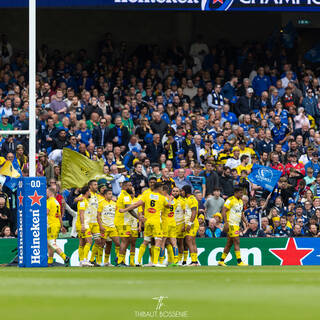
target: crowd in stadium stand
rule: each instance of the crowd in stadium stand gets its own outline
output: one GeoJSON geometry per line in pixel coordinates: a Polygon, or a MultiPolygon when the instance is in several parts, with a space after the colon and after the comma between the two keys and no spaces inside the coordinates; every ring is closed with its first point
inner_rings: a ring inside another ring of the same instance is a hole
{"type": "MultiPolygon", "coordinates": [[[[62,205],[65,223],[72,224],[73,200],[80,190],[61,190],[61,165],[63,148],[70,148],[93,160],[102,158],[105,163],[104,170],[115,197],[120,194],[122,181],[130,179],[137,195],[148,185],[148,177],[154,176],[170,186],[175,185],[181,188],[186,184],[190,185],[199,203],[199,238],[224,237],[221,211],[225,199],[233,194],[233,187],[240,185],[244,190],[245,213],[250,226],[240,232],[243,237],[318,237],[320,221],[320,165],[319,161],[320,143],[320,74],[313,66],[309,66],[292,51],[276,45],[272,50],[266,44],[248,43],[237,49],[224,41],[210,48],[200,37],[186,50],[175,41],[166,48],[161,48],[157,45],[141,45],[131,52],[125,42],[116,40],[108,32],[99,44],[98,56],[92,60],[85,49],[75,52],[64,52],[42,45],[37,56],[36,108],[37,118],[37,176],[46,176],[48,185],[59,191],[57,199],[62,205]],[[251,182],[247,178],[255,162],[282,171],[280,179],[272,194],[251,182]]],[[[10,39],[2,35],[0,46],[0,130],[28,130],[28,67],[25,53],[11,48],[10,39]]],[[[0,192],[0,237],[16,236],[16,190],[2,178],[0,192]]],[[[28,176],[28,138],[24,136],[6,136],[0,136],[1,164],[6,160],[17,161],[23,175],[28,176]]]]}

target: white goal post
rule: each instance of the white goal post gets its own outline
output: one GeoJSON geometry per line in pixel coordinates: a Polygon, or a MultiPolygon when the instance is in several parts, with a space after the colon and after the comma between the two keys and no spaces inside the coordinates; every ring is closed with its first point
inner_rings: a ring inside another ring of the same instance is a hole
{"type": "Polygon", "coordinates": [[[0,135],[29,135],[29,177],[36,177],[36,106],[35,108],[36,100],[36,0],[29,0],[29,130],[6,130],[0,131],[0,135]]]}

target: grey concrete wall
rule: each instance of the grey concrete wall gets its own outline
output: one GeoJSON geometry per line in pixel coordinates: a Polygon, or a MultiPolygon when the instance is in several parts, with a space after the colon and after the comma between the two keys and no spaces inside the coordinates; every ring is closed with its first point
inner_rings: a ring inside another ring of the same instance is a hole
{"type": "MultiPolygon", "coordinates": [[[[187,46],[193,39],[195,34],[202,33],[209,44],[214,44],[221,38],[228,38],[237,45],[246,40],[256,40],[266,37],[275,25],[281,25],[282,18],[280,13],[220,13],[182,12],[120,11],[90,10],[43,10],[38,10],[38,22],[37,26],[38,38],[38,46],[45,42],[51,48],[58,48],[64,51],[78,49],[85,47],[92,56],[96,51],[98,42],[106,31],[112,32],[116,41],[126,40],[131,47],[138,43],[153,42],[166,46],[171,40],[176,38],[187,46]]],[[[27,50],[28,24],[27,10],[21,9],[0,9],[0,32],[7,33],[14,48],[27,50]]]]}

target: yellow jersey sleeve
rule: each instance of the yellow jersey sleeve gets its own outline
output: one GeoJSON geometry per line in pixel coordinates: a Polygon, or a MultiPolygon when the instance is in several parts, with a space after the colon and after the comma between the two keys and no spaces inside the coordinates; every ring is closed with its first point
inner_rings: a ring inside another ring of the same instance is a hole
{"type": "Polygon", "coordinates": [[[233,200],[232,197],[230,197],[225,201],[224,206],[225,207],[229,210],[230,210],[233,204],[233,200]]]}
{"type": "Polygon", "coordinates": [[[132,204],[132,200],[130,196],[128,195],[124,195],[123,198],[123,203],[124,205],[128,205],[132,204]]]}
{"type": "Polygon", "coordinates": [[[140,201],[141,199],[145,204],[147,200],[148,193],[144,192],[140,197],[140,201]]]}
{"type": "Polygon", "coordinates": [[[77,205],[78,211],[83,210],[87,209],[86,208],[86,204],[85,201],[79,201],[77,205]]]}
{"type": "Polygon", "coordinates": [[[187,203],[190,209],[194,208],[198,209],[198,202],[194,196],[191,196],[193,197],[190,197],[187,199],[187,203]]]}
{"type": "Polygon", "coordinates": [[[50,214],[50,211],[51,213],[52,207],[50,199],[47,199],[47,212],[48,210],[50,214]]]}
{"type": "Polygon", "coordinates": [[[105,199],[101,199],[101,201],[99,203],[98,208],[98,212],[102,212],[105,205],[105,199]]]}

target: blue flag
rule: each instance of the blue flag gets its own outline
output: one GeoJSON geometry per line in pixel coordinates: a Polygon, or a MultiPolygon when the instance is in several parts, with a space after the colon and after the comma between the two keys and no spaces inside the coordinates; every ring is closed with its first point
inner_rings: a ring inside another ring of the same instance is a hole
{"type": "MultiPolygon", "coordinates": [[[[7,176],[4,185],[7,186],[10,190],[14,191],[16,190],[19,178],[15,178],[7,176]]],[[[12,160],[12,165],[14,169],[15,169],[19,172],[21,177],[22,177],[22,173],[20,167],[16,158],[14,158],[13,162],[12,160]]]]}
{"type": "Polygon", "coordinates": [[[250,175],[249,173],[248,179],[253,183],[260,186],[269,191],[272,192],[276,185],[282,174],[282,172],[274,169],[273,168],[260,165],[254,164],[252,168],[250,175]]]}

